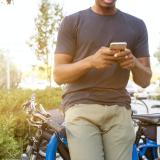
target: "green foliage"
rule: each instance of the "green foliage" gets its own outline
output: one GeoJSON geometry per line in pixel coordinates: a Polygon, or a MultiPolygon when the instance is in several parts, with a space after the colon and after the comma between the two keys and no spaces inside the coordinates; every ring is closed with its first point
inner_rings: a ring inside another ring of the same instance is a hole
{"type": "MultiPolygon", "coordinates": [[[[14,89],[13,89],[9,91],[5,90],[0,90],[0,112],[9,113],[17,113],[22,110],[21,105],[27,100],[29,100],[33,92],[32,90],[14,89]]],[[[46,109],[53,108],[59,105],[60,103],[62,91],[61,88],[52,89],[48,88],[44,90],[35,90],[34,93],[36,94],[36,98],[37,102],[43,104],[46,109]]]]}
{"type": "Polygon", "coordinates": [[[49,80],[49,81],[51,85],[51,76],[52,72],[51,70],[51,66],[49,63],[49,59],[53,59],[51,58],[51,54],[55,51],[53,51],[53,45],[55,42],[56,35],[61,21],[63,17],[62,8],[59,4],[53,4],[49,1],[51,0],[41,0],[41,3],[39,8],[39,12],[37,18],[36,17],[35,22],[36,28],[35,33],[36,34],[31,37],[31,41],[29,42],[29,46],[33,49],[37,57],[40,61],[44,63],[45,64],[41,66],[41,68],[44,67],[44,71],[46,71],[46,79],[49,80]]]}
{"type": "MultiPolygon", "coordinates": [[[[63,17],[62,9],[63,8],[58,5],[60,4],[53,4],[48,0],[41,0],[41,4],[39,9],[39,13],[36,19],[35,20],[36,30],[36,34],[32,37],[33,43],[31,43],[31,46],[34,46],[35,52],[38,58],[40,58],[46,65],[48,62],[48,56],[50,49],[55,41],[55,34],[56,34],[61,21],[63,17]]],[[[53,52],[53,48],[51,48],[52,53],[53,52]]]]}
{"type": "Polygon", "coordinates": [[[47,91],[45,92],[40,90],[35,92],[37,96],[37,101],[43,105],[48,107],[46,108],[48,109],[52,109],[59,106],[61,99],[61,97],[60,99],[62,93],[61,89],[56,89],[55,93],[54,91],[54,96],[53,94],[53,90],[49,88],[45,90],[47,91]]]}
{"type": "Polygon", "coordinates": [[[10,4],[14,1],[12,0],[0,0],[1,3],[8,4],[10,4]]]}
{"type": "Polygon", "coordinates": [[[11,126],[12,120],[12,115],[6,115],[4,116],[5,115],[1,116],[0,121],[0,159],[9,160],[9,159],[13,159],[17,158],[17,157],[20,153],[20,147],[18,143],[14,138],[14,136],[13,131],[11,126]]]}
{"type": "Polygon", "coordinates": [[[156,57],[159,62],[160,62],[160,48],[158,48],[157,52],[155,52],[154,56],[156,57]]]}
{"type": "Polygon", "coordinates": [[[160,87],[158,87],[155,92],[150,95],[150,98],[156,100],[160,100],[160,87]]]}
{"type": "MultiPolygon", "coordinates": [[[[0,159],[8,160],[15,159],[20,159],[20,155],[24,149],[25,149],[28,142],[28,124],[26,120],[27,116],[23,110],[22,105],[24,103],[28,100],[30,100],[30,98],[33,93],[33,91],[31,90],[14,89],[9,91],[5,90],[0,90],[0,115],[1,113],[0,120],[0,159]]],[[[57,107],[60,104],[62,91],[60,87],[55,89],[51,89],[39,90],[34,91],[36,97],[37,103],[41,103],[44,107],[46,109],[53,109],[57,107]]]]}

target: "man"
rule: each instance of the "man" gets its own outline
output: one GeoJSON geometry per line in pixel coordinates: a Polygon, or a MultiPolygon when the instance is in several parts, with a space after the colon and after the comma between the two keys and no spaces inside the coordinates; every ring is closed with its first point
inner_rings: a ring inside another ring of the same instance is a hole
{"type": "Polygon", "coordinates": [[[115,5],[116,0],[95,0],[95,4],[90,8],[71,15],[64,18],[59,31],[57,44],[55,53],[55,68],[54,73],[55,81],[59,84],[66,84],[65,92],[63,96],[62,105],[64,109],[68,142],[70,154],[72,160],[131,160],[132,151],[132,147],[135,137],[134,130],[132,124],[130,104],[130,98],[125,88],[128,82],[130,71],[132,74],[134,82],[142,87],[147,87],[150,83],[152,73],[150,68],[150,64],[148,48],[148,39],[146,27],[143,21],[135,17],[118,10],[115,5]],[[109,48],[111,42],[127,42],[127,48],[124,50],[114,50],[109,48]]]}

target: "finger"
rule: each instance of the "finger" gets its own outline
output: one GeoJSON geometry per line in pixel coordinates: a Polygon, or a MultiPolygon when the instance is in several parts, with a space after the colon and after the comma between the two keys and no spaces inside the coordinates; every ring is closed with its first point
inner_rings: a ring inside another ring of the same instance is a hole
{"type": "Polygon", "coordinates": [[[123,58],[127,59],[133,59],[133,55],[130,53],[123,58]]]}
{"type": "Polygon", "coordinates": [[[133,62],[131,61],[133,60],[124,60],[122,61],[121,62],[121,66],[127,65],[133,62]]]}
{"type": "Polygon", "coordinates": [[[120,52],[116,52],[114,55],[115,58],[123,57],[127,56],[127,53],[124,51],[118,51],[120,52]]]}
{"type": "Polygon", "coordinates": [[[119,57],[115,59],[120,63],[124,62],[125,61],[134,61],[134,57],[130,54],[128,55],[127,55],[124,57],[119,57]]]}
{"type": "Polygon", "coordinates": [[[121,57],[126,57],[131,54],[131,51],[128,49],[123,50],[125,51],[120,51],[115,53],[114,56],[114,57],[118,57],[116,58],[121,57]]]}
{"type": "Polygon", "coordinates": [[[104,68],[112,66],[114,62],[112,61],[106,61],[108,62],[103,61],[99,67],[100,68],[104,68]]]}
{"type": "Polygon", "coordinates": [[[134,67],[134,62],[132,61],[126,61],[128,62],[125,61],[119,65],[123,68],[130,69],[134,67]]]}
{"type": "Polygon", "coordinates": [[[116,52],[107,47],[101,47],[100,52],[102,53],[100,54],[107,55],[114,56],[114,55],[116,52]]]}
{"type": "Polygon", "coordinates": [[[122,62],[126,60],[126,58],[124,57],[114,57],[118,62],[122,62]]]}
{"type": "Polygon", "coordinates": [[[106,60],[111,60],[116,61],[116,58],[112,55],[105,55],[102,57],[106,60]]]}

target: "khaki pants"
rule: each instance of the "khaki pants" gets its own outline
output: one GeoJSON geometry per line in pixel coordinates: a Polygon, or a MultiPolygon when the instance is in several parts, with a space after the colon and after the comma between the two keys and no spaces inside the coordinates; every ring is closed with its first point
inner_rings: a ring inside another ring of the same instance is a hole
{"type": "Polygon", "coordinates": [[[94,104],[78,104],[66,110],[65,117],[67,136],[70,154],[71,156],[71,160],[131,160],[132,154],[132,148],[135,138],[135,134],[132,122],[131,115],[131,111],[124,107],[115,105],[111,106],[107,106],[94,104]]]}

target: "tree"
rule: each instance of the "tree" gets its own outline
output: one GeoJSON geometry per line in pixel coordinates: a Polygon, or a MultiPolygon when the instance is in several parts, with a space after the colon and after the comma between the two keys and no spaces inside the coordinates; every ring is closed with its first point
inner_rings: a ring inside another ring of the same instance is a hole
{"type": "Polygon", "coordinates": [[[156,51],[154,55],[160,63],[160,46],[157,51],[156,51]]]}
{"type": "Polygon", "coordinates": [[[10,4],[14,1],[12,0],[0,0],[1,3],[5,3],[10,4]]]}
{"type": "Polygon", "coordinates": [[[45,67],[43,67],[46,72],[47,80],[49,80],[50,85],[51,87],[51,76],[52,72],[51,68],[52,68],[50,63],[49,65],[49,59],[51,55],[54,51],[53,52],[53,47],[55,43],[56,40],[55,40],[58,29],[61,21],[63,17],[63,13],[62,12],[63,8],[58,4],[54,3],[53,5],[49,0],[41,0],[41,3],[39,9],[38,15],[36,19],[35,20],[36,31],[35,35],[31,37],[31,39],[29,43],[29,46],[34,49],[34,53],[35,53],[38,59],[44,63],[45,67]]]}
{"type": "Polygon", "coordinates": [[[0,88],[2,89],[6,89],[7,87],[7,70],[9,71],[10,79],[9,77],[10,81],[10,88],[17,88],[21,80],[21,74],[17,69],[13,62],[10,61],[10,63],[7,56],[5,56],[4,51],[0,51],[0,88]],[[9,70],[7,69],[8,67],[8,64],[10,69],[9,70]]]}

